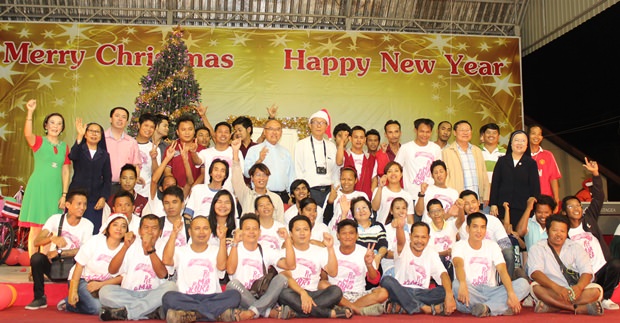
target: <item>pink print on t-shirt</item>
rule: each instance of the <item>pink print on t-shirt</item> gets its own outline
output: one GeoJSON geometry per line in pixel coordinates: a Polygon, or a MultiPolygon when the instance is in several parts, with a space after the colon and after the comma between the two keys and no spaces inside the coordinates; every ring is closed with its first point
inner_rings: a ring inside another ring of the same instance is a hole
{"type": "Polygon", "coordinates": [[[469,262],[469,264],[480,269],[477,270],[471,270],[471,272],[480,273],[471,280],[473,286],[487,285],[489,279],[488,275],[490,271],[490,264],[488,259],[483,257],[472,257],[469,262]]]}

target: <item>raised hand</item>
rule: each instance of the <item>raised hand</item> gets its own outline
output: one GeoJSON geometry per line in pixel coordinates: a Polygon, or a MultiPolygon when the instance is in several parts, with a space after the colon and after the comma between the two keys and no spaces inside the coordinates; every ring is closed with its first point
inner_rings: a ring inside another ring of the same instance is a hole
{"type": "Polygon", "coordinates": [[[32,99],[28,101],[26,105],[28,111],[30,112],[35,110],[37,104],[35,99],[32,99]]]}
{"type": "Polygon", "coordinates": [[[216,234],[218,238],[222,241],[226,239],[227,230],[227,226],[225,225],[218,225],[216,229],[216,234]]]}
{"type": "Polygon", "coordinates": [[[384,187],[387,183],[387,175],[384,175],[380,177],[378,182],[379,186],[379,188],[380,188],[384,187]]]}
{"type": "Polygon", "coordinates": [[[82,118],[76,118],[75,124],[77,133],[77,138],[81,139],[82,138],[83,138],[86,132],[86,126],[87,125],[83,124],[82,118]]]}
{"type": "Polygon", "coordinates": [[[424,182],[422,184],[421,182],[420,188],[420,192],[421,194],[425,194],[427,189],[429,185],[428,183],[424,182]]]}
{"type": "MultiPolygon", "coordinates": [[[[509,203],[510,202],[504,202],[503,205],[504,209],[508,211],[509,211],[510,208],[509,203]]],[[[528,201],[529,203],[529,198],[528,201]]]]}
{"type": "Polygon", "coordinates": [[[334,242],[333,237],[332,235],[326,232],[324,232],[323,235],[323,243],[327,248],[331,248],[334,246],[334,242]]]}
{"type": "Polygon", "coordinates": [[[333,203],[335,200],[337,196],[338,189],[339,187],[332,183],[330,192],[328,196],[328,201],[329,203],[333,203]]]}
{"type": "Polygon", "coordinates": [[[173,141],[168,147],[166,150],[166,158],[168,161],[172,159],[174,156],[176,150],[177,142],[178,141],[173,141]]]}
{"type": "Polygon", "coordinates": [[[130,231],[126,233],[125,232],[124,239],[124,245],[128,246],[127,247],[131,246],[136,239],[136,238],[135,234],[131,231],[130,231]]]}
{"type": "Polygon", "coordinates": [[[198,103],[200,104],[193,106],[196,111],[199,115],[200,116],[205,116],[207,111],[208,106],[203,106],[201,102],[198,103]]]}
{"type": "Polygon", "coordinates": [[[527,201],[527,208],[533,209],[534,208],[534,204],[538,202],[537,201],[536,197],[529,197],[527,201]]]}
{"type": "Polygon", "coordinates": [[[176,220],[173,224],[173,232],[172,236],[175,236],[175,238],[182,229],[184,227],[183,223],[183,219],[182,217],[176,220]]]}
{"type": "Polygon", "coordinates": [[[261,150],[260,152],[259,159],[260,162],[263,162],[266,157],[267,153],[268,155],[269,150],[265,145],[261,150]]]}
{"type": "Polygon", "coordinates": [[[386,152],[388,147],[388,143],[381,143],[380,145],[380,149],[384,152],[386,152]]]}
{"type": "Polygon", "coordinates": [[[275,118],[278,110],[278,107],[275,103],[270,106],[271,107],[266,108],[269,116],[269,118],[275,118]]]}
{"type": "Polygon", "coordinates": [[[242,241],[243,239],[244,234],[243,230],[239,229],[235,229],[233,233],[233,241],[234,243],[238,243],[242,241]]]}
{"type": "Polygon", "coordinates": [[[348,199],[347,199],[345,195],[341,196],[341,197],[339,202],[341,210],[341,215],[346,218],[351,207],[351,201],[348,199]]]}
{"type": "Polygon", "coordinates": [[[289,236],[288,231],[287,229],[282,227],[277,230],[277,233],[280,238],[286,241],[288,238],[289,236]]]}
{"type": "Polygon", "coordinates": [[[587,156],[584,160],[585,160],[585,164],[582,165],[595,176],[598,176],[599,172],[599,168],[597,162],[595,161],[588,160],[587,156]]]}
{"type": "Polygon", "coordinates": [[[364,260],[367,265],[371,265],[375,258],[374,250],[376,242],[371,244],[369,243],[367,247],[366,254],[365,252],[364,260]]]}
{"type": "Polygon", "coordinates": [[[239,151],[239,150],[241,146],[241,140],[238,138],[237,138],[233,140],[232,139],[231,146],[234,152],[235,151],[239,151]]]}
{"type": "Polygon", "coordinates": [[[149,152],[150,157],[151,159],[155,159],[157,157],[158,153],[158,145],[154,143],[152,148],[149,152]]]}

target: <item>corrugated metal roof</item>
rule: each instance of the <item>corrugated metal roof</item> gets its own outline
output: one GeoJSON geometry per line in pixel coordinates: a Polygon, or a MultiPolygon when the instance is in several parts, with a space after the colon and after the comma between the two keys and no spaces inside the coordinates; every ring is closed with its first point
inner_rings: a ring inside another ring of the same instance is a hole
{"type": "Polygon", "coordinates": [[[99,23],[194,25],[264,28],[302,28],[349,30],[361,30],[495,35],[517,35],[528,0],[336,0],[281,0],[263,1],[241,0],[116,0],[90,1],[67,0],[3,0],[0,4],[0,19],[12,21],[78,22],[99,23]]]}

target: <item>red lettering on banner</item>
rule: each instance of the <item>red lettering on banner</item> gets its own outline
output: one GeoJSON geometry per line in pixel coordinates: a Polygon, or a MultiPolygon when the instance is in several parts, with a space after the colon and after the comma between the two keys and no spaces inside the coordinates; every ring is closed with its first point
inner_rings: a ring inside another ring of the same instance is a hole
{"type": "Polygon", "coordinates": [[[380,72],[384,73],[388,73],[388,66],[392,72],[397,73],[401,72],[408,74],[413,73],[417,71],[418,74],[429,74],[433,73],[436,62],[436,59],[419,59],[403,58],[402,61],[400,57],[401,53],[399,52],[394,52],[393,55],[388,52],[382,51],[380,52],[381,58],[381,68],[380,72]]]}
{"type": "MultiPolygon", "coordinates": [[[[469,76],[477,75],[488,76],[501,76],[501,69],[506,66],[503,62],[473,61],[468,61],[463,64],[463,71],[469,76]]],[[[452,54],[445,54],[444,56],[447,60],[450,65],[450,75],[459,75],[458,68],[464,58],[463,54],[457,54],[457,60],[455,61],[452,54]]]]}
{"type": "Polygon", "coordinates": [[[5,49],[5,55],[3,63],[9,63],[17,61],[21,64],[30,64],[39,65],[43,64],[52,65],[66,65],[70,63],[70,69],[74,70],[80,67],[85,57],[86,50],[72,50],[44,49],[30,49],[32,43],[28,42],[22,42],[18,47],[14,42],[8,41],[4,43],[5,49]]]}
{"type": "Polygon", "coordinates": [[[285,60],[283,70],[318,71],[324,76],[329,76],[333,74],[344,77],[352,73],[359,77],[365,76],[370,68],[371,58],[355,57],[343,57],[325,56],[321,57],[315,56],[306,56],[306,50],[301,49],[296,51],[297,56],[294,56],[292,49],[285,49],[285,60]]]}

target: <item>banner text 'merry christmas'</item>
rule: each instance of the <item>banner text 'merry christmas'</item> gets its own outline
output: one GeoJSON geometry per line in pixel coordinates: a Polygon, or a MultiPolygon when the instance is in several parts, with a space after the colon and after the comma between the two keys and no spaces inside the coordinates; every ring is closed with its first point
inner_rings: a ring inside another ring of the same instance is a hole
{"type": "MultiPolygon", "coordinates": [[[[284,70],[313,71],[319,72],[324,76],[329,76],[333,74],[340,76],[347,76],[352,73],[359,77],[363,77],[369,72],[372,58],[368,57],[350,57],[316,56],[306,55],[306,50],[300,50],[284,49],[284,70]]],[[[390,53],[391,52],[380,51],[381,67],[379,71],[382,73],[399,73],[410,74],[414,73],[423,74],[432,74],[436,68],[437,59],[417,59],[401,57],[401,53],[397,51],[390,53]]],[[[443,56],[450,65],[450,75],[458,75],[462,72],[469,76],[479,75],[488,76],[492,75],[497,76],[501,75],[501,69],[505,67],[505,63],[499,61],[495,62],[465,60],[464,54],[444,54],[443,56]]]]}
{"type": "MultiPolygon", "coordinates": [[[[13,62],[17,62],[21,64],[48,65],[65,65],[70,64],[69,68],[73,70],[77,69],[84,63],[87,53],[87,49],[46,49],[32,48],[31,42],[22,42],[17,45],[13,42],[8,41],[4,43],[5,51],[3,63],[7,64],[13,62]]],[[[116,45],[112,44],[103,44],[96,49],[94,57],[98,64],[105,66],[132,66],[136,67],[145,66],[151,66],[154,60],[158,57],[159,53],[154,53],[154,46],[147,46],[145,51],[132,51],[126,50],[123,44],[116,45]]],[[[228,69],[234,67],[234,56],[231,54],[224,54],[220,55],[212,53],[203,54],[201,53],[188,53],[190,63],[193,67],[200,68],[221,68],[228,69]]]]}

